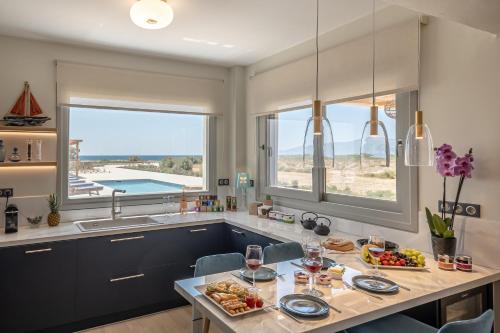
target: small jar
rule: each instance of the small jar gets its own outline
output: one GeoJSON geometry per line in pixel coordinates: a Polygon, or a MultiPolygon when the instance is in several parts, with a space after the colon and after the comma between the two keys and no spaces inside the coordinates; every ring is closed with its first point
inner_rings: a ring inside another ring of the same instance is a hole
{"type": "Polygon", "coordinates": [[[464,255],[460,255],[462,256],[457,256],[455,259],[456,269],[461,271],[468,272],[472,272],[472,257],[464,255]]]}
{"type": "Polygon", "coordinates": [[[455,265],[454,258],[453,256],[443,255],[438,255],[438,268],[445,270],[455,270],[455,265]]]}

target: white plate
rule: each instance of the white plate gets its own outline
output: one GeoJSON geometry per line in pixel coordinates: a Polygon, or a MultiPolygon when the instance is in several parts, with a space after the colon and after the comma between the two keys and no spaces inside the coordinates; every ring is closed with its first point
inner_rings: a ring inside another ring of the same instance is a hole
{"type": "MultiPolygon", "coordinates": [[[[264,310],[266,308],[270,305],[266,305],[266,301],[264,301],[263,307],[259,308],[254,308],[248,311],[236,313],[237,314],[232,314],[229,312],[221,305],[212,298],[205,294],[206,288],[209,284],[205,284],[205,285],[196,286],[195,289],[199,291],[204,297],[210,301],[219,308],[226,314],[231,317],[239,317],[239,316],[264,310]]],[[[225,279],[227,280],[222,280],[218,282],[226,281],[230,281],[243,287],[248,288],[248,287],[243,285],[239,282],[236,281],[232,279],[225,279]]]]}
{"type": "MultiPolygon", "coordinates": [[[[400,266],[396,266],[378,265],[379,269],[384,269],[403,270],[420,271],[424,271],[429,269],[430,268],[426,266],[422,267],[418,267],[400,266]]],[[[357,257],[364,265],[373,269],[377,268],[376,267],[376,266],[366,262],[361,257],[357,257]]]]}

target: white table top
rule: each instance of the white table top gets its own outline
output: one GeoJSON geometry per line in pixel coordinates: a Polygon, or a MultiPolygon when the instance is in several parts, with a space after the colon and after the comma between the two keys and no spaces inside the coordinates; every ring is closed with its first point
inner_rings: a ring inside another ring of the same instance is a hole
{"type": "MultiPolygon", "coordinates": [[[[341,281],[334,281],[331,287],[317,287],[325,294],[324,298],[329,303],[343,312],[339,314],[332,310],[327,318],[319,320],[303,320],[301,325],[276,310],[270,309],[236,318],[229,317],[198,292],[194,287],[216,281],[231,279],[244,284],[229,272],[202,277],[177,281],[174,288],[204,315],[214,322],[226,332],[336,332],[394,313],[496,281],[500,278],[500,272],[476,266],[473,273],[440,270],[432,258],[428,258],[427,263],[429,267],[429,271],[418,271],[384,270],[388,278],[410,289],[410,291],[402,289],[396,295],[382,295],[383,301],[347,288],[341,281]]],[[[263,298],[277,305],[282,296],[294,293],[300,293],[306,286],[294,284],[293,272],[299,269],[288,262],[268,265],[284,276],[271,282],[258,283],[263,298]]],[[[359,261],[356,255],[348,254],[327,255],[340,263],[346,264],[347,269],[343,279],[349,282],[352,276],[360,274],[366,270],[366,266],[359,261]]]]}

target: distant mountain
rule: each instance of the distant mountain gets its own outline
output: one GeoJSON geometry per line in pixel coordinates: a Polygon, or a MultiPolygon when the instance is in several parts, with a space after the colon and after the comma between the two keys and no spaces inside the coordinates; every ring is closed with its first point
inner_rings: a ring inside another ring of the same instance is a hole
{"type": "MultiPolygon", "coordinates": [[[[345,141],[335,142],[335,156],[348,155],[357,155],[360,151],[361,140],[354,140],[352,141],[345,141]]],[[[383,138],[370,139],[364,148],[364,152],[371,155],[379,157],[385,157],[385,143],[383,138]]],[[[280,155],[302,155],[303,151],[302,145],[292,148],[278,151],[280,155]]],[[[324,151],[325,157],[332,157],[332,144],[330,142],[324,144],[324,151]]],[[[389,144],[391,152],[395,152],[396,140],[389,140],[389,144]]],[[[313,145],[306,145],[306,154],[313,154],[313,145]]]]}

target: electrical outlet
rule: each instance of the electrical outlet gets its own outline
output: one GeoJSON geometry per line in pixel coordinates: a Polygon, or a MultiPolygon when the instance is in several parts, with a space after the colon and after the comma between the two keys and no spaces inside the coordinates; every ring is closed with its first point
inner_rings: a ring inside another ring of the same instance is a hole
{"type": "Polygon", "coordinates": [[[221,186],[228,186],[229,184],[229,179],[218,179],[218,185],[221,186]]]}
{"type": "Polygon", "coordinates": [[[0,189],[0,197],[13,197],[14,191],[13,193],[13,188],[2,188],[4,189],[0,189]]]}
{"type": "MultiPolygon", "coordinates": [[[[469,217],[473,217],[480,218],[480,205],[476,204],[464,203],[460,203],[459,201],[455,210],[455,214],[458,215],[469,217]]],[[[454,202],[448,201],[446,201],[444,209],[446,214],[450,214],[453,212],[453,208],[454,202]]],[[[438,201],[439,212],[443,212],[443,207],[442,200],[438,201]]]]}

